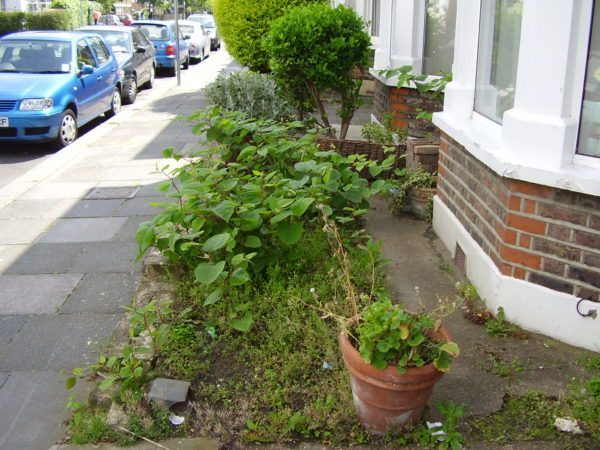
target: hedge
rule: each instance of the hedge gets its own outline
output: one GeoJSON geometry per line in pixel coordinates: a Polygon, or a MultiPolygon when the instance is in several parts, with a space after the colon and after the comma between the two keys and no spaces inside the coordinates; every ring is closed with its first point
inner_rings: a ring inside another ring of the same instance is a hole
{"type": "Polygon", "coordinates": [[[47,9],[40,13],[36,12],[0,12],[0,36],[24,30],[72,30],[82,25],[82,16],[78,22],[73,21],[73,12],[65,9],[47,9]]]}
{"type": "Polygon", "coordinates": [[[269,32],[271,22],[284,15],[287,10],[295,7],[315,3],[329,3],[325,0],[213,0],[213,9],[219,32],[231,55],[241,64],[255,71],[264,72],[269,71],[268,58],[262,46],[262,39],[269,32]]]}

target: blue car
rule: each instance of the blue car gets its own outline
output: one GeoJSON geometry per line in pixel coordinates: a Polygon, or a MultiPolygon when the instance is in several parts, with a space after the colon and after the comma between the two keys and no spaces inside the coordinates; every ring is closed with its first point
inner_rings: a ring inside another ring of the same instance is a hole
{"type": "Polygon", "coordinates": [[[33,31],[10,34],[0,39],[0,141],[53,141],[58,148],[64,147],[76,140],[80,126],[103,114],[112,118],[121,108],[121,84],[117,59],[99,35],[68,32],[33,31]]]}
{"type": "Polygon", "coordinates": [[[174,76],[176,72],[177,63],[185,70],[189,68],[190,59],[189,46],[188,41],[190,36],[186,35],[179,28],[179,49],[180,55],[176,55],[177,51],[176,28],[174,23],[155,20],[134,21],[131,26],[139,28],[153,44],[155,48],[155,56],[157,67],[167,69],[170,75],[174,76]]]}

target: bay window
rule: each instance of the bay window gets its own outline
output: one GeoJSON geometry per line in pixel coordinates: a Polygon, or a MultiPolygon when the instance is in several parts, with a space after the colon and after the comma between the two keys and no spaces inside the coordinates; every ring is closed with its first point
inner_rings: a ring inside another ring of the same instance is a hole
{"type": "Polygon", "coordinates": [[[456,23],[457,0],[427,0],[426,5],[425,30],[423,56],[423,69],[422,73],[430,75],[436,75],[444,72],[449,74],[452,70],[452,65],[454,53],[454,43],[456,23]]]}

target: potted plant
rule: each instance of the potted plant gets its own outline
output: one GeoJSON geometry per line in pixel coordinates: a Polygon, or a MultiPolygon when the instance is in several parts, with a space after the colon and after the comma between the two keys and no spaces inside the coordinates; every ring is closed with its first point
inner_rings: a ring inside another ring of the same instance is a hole
{"type": "Polygon", "coordinates": [[[395,171],[395,186],[390,190],[391,198],[391,203],[390,207],[392,211],[397,214],[408,212],[420,219],[425,220],[430,220],[432,213],[433,201],[433,197],[436,193],[437,185],[437,176],[424,170],[422,167],[418,166],[413,169],[406,168],[400,169],[395,171]]]}
{"type": "Polygon", "coordinates": [[[392,428],[400,428],[418,422],[436,383],[451,366],[452,358],[458,356],[459,349],[435,315],[423,312],[410,313],[400,305],[394,305],[389,298],[384,298],[366,307],[358,317],[354,317],[340,335],[340,345],[345,366],[349,372],[355,406],[362,424],[375,434],[382,434],[392,428]]]}
{"type": "MultiPolygon", "coordinates": [[[[388,296],[380,294],[377,301],[369,303],[359,312],[358,305],[370,300],[375,286],[375,266],[373,272],[371,295],[359,293],[352,280],[349,258],[344,247],[344,242],[334,222],[327,217],[324,208],[320,208],[325,222],[323,229],[329,234],[333,251],[341,267],[350,319],[341,318],[342,328],[339,339],[340,347],[344,363],[349,373],[354,402],[361,423],[375,434],[382,434],[393,428],[401,428],[418,421],[427,403],[435,384],[450,368],[453,358],[459,355],[458,345],[453,342],[441,322],[441,318],[453,311],[456,305],[443,302],[435,311],[411,313],[398,304],[393,304],[388,296]]],[[[369,254],[372,265],[377,261],[379,246],[370,239],[363,247],[369,254]]]]}

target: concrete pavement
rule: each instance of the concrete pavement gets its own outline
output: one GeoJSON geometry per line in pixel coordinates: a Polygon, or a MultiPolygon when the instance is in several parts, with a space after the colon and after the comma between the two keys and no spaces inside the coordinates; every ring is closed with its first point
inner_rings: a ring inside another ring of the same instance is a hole
{"type": "MultiPolygon", "coordinates": [[[[151,91],[151,95],[141,98],[130,108],[95,129],[0,190],[0,406],[0,450],[49,449],[64,433],[64,423],[69,415],[65,405],[72,392],[65,390],[61,371],[83,366],[92,361],[110,339],[117,323],[123,314],[122,306],[130,304],[140,273],[140,262],[136,262],[135,232],[139,224],[159,211],[149,203],[163,198],[155,190],[155,184],[165,179],[156,169],[163,149],[173,147],[180,150],[192,146],[197,142],[189,124],[172,120],[178,115],[186,115],[206,105],[200,90],[222,70],[234,66],[227,52],[212,53],[210,58],[182,73],[182,85],[177,88],[174,78],[151,91]]],[[[78,382],[75,393],[82,398],[90,387],[78,382]]]]}

